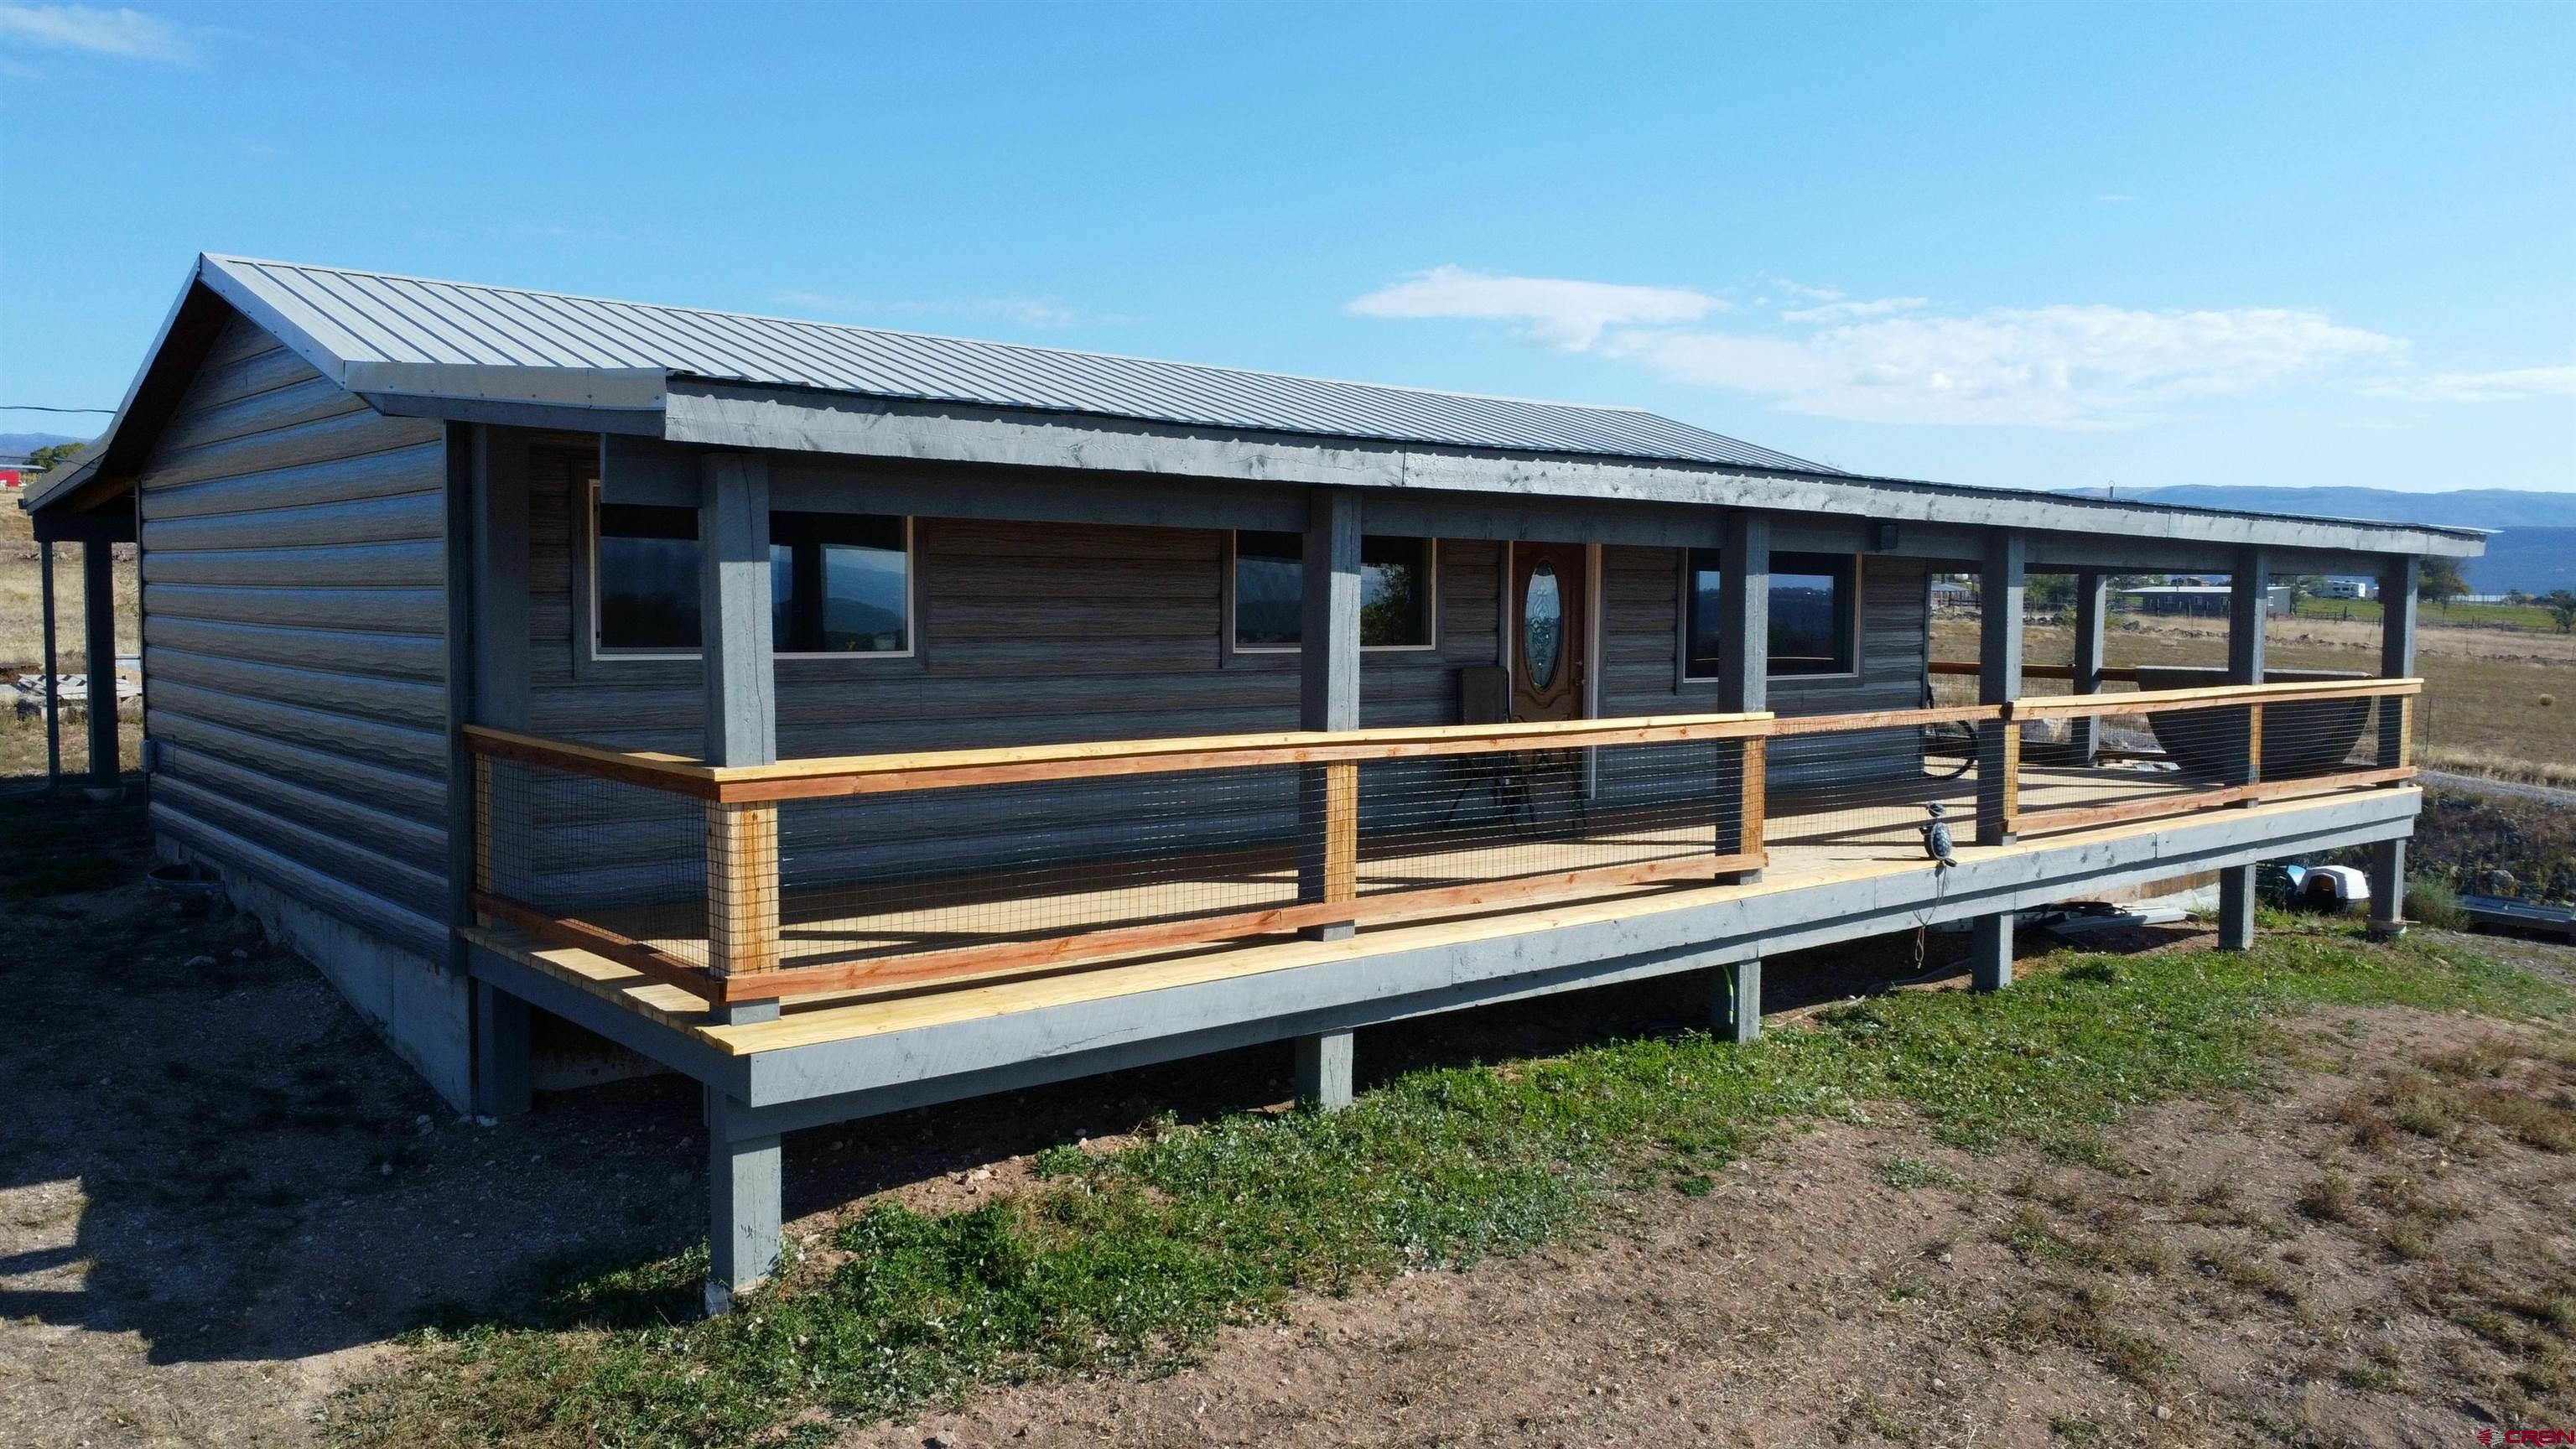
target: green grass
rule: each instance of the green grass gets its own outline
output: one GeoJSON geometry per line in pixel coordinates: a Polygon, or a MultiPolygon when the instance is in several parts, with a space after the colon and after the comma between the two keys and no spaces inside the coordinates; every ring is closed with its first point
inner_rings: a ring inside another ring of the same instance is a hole
{"type": "Polygon", "coordinates": [[[733,1316],[687,1322],[702,1252],[572,1282],[528,1325],[460,1325],[422,1333],[403,1367],[342,1397],[329,1417],[349,1443],[672,1446],[708,1442],[821,1442],[835,1422],[899,1416],[982,1385],[1076,1372],[1151,1372],[1188,1360],[1223,1324],[1260,1318],[1291,1293],[1352,1294],[1407,1269],[1458,1267],[1581,1232],[1613,1196],[1692,1184],[1763,1135],[1822,1120],[1863,1120],[1878,1103],[1902,1103],[1944,1143],[1974,1151],[2028,1143],[2073,1160],[2107,1161],[2103,1129],[2132,1107],[2174,1096],[2260,1089],[2276,1070],[2274,1016],[2307,1005],[2391,1004],[2563,1020],[2569,993],[2486,961],[2408,941],[2376,948],[2328,928],[2268,937],[2253,953],[2074,958],[2001,994],[1909,993],[1863,1002],[1741,1048],[1703,1035],[1620,1041],[1541,1061],[1416,1071],[1331,1116],[1243,1114],[1191,1129],[1168,1125],[1119,1152],[1048,1151],[1031,1192],[944,1216],[876,1205],[733,1316]]]}
{"type": "MultiPolygon", "coordinates": [[[[2549,611],[2540,605],[2478,604],[2454,601],[2446,607],[2418,602],[2419,616],[2426,622],[2463,627],[2505,628],[2552,634],[2561,632],[2549,611]]],[[[2305,597],[2297,603],[2296,617],[2311,619],[2348,619],[2358,622],[2379,622],[2383,608],[2379,600],[2347,600],[2305,597]]]]}

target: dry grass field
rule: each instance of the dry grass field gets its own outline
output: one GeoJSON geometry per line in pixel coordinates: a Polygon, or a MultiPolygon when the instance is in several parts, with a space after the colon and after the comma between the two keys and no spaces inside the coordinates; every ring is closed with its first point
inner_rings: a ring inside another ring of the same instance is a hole
{"type": "MultiPolygon", "coordinates": [[[[2427,684],[2419,715],[2421,759],[2436,767],[2531,783],[2576,786],[2576,635],[2447,626],[2429,609],[2419,631],[2418,667],[2427,684]]],[[[2266,636],[2273,667],[2375,672],[2381,630],[2375,620],[2273,619],[2266,636]]],[[[2152,621],[2117,617],[2106,639],[2107,664],[2224,664],[2226,635],[2219,620],[2152,621]]],[[[1977,624],[1971,616],[1945,616],[1935,624],[1935,657],[1974,660],[1977,624]]],[[[2036,625],[2025,632],[2027,661],[2062,665],[2072,661],[2073,629],[2036,625]]],[[[2063,688],[2035,680],[2034,689],[2063,688]]]]}

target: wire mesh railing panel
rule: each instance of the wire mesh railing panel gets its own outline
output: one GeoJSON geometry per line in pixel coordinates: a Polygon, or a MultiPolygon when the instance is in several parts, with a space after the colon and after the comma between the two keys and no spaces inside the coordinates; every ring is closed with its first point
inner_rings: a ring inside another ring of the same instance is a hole
{"type": "Polygon", "coordinates": [[[486,758],[477,763],[486,784],[479,830],[479,889],[547,917],[584,919],[697,966],[707,963],[707,866],[705,806],[697,800],[649,787],[515,760],[486,758]]]}
{"type": "Polygon", "coordinates": [[[1642,876],[1697,863],[1709,877],[1741,816],[1741,786],[1720,758],[1726,743],[1462,754],[1329,765],[1275,764],[1076,780],[982,785],[785,803],[778,826],[782,965],[841,963],[1167,925],[1183,940],[1190,924],[1296,909],[1329,918],[1332,902],[1366,902],[1627,869],[1642,876]]]}
{"type": "Polygon", "coordinates": [[[1784,878],[1847,861],[1914,861],[2025,832],[2072,829],[2296,792],[2391,780],[2406,761],[2407,705],[2383,685],[2223,696],[2187,691],[1773,720],[1606,721],[1559,745],[1561,726],[1521,727],[1504,749],[1481,735],[1433,738],[1234,737],[995,758],[887,757],[755,775],[515,741],[506,755],[478,757],[478,909],[639,965],[726,978],[804,970],[812,989],[1055,960],[1272,932],[1713,880],[1759,865],[1784,878]]]}

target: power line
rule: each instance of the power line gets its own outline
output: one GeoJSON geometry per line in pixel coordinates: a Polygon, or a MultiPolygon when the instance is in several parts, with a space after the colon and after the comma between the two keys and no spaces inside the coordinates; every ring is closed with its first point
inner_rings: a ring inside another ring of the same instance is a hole
{"type": "Polygon", "coordinates": [[[0,411],[25,411],[64,414],[112,414],[113,409],[94,408],[57,407],[38,405],[0,405],[0,411]]]}

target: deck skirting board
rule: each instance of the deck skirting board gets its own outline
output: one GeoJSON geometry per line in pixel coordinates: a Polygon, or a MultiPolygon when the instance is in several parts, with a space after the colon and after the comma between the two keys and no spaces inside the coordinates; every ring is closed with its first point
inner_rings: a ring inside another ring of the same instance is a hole
{"type": "Polygon", "coordinates": [[[1507,931],[1445,945],[1352,954],[1316,964],[749,1054],[742,1101],[760,1109],[812,1102],[790,1116],[809,1125],[1263,1042],[1719,965],[1922,924],[2039,907],[2051,901],[2182,874],[2406,836],[2421,792],[2383,790],[2018,850],[1956,866],[1942,882],[1927,868],[1777,890],[1751,890],[1709,903],[1546,930],[1507,931]]]}

